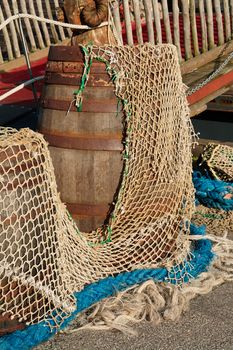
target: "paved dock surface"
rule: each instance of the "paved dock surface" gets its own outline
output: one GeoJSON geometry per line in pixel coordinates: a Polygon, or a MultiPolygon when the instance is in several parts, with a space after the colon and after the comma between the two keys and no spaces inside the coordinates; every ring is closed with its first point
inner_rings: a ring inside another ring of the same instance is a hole
{"type": "Polygon", "coordinates": [[[233,283],[226,283],[207,295],[198,297],[191,302],[189,311],[177,322],[165,322],[158,326],[153,326],[148,323],[143,323],[137,326],[138,333],[138,337],[129,337],[119,332],[101,331],[81,331],[75,334],[69,335],[58,335],[50,341],[36,348],[36,350],[171,350],[233,350],[233,283]]]}

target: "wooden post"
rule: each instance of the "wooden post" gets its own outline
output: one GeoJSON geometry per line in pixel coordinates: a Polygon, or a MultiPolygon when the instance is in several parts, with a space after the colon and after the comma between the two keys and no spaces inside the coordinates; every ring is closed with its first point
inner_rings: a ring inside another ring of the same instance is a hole
{"type": "Polygon", "coordinates": [[[147,27],[148,37],[148,41],[153,44],[155,44],[154,35],[153,23],[152,12],[152,5],[151,0],[143,0],[145,12],[146,23],[147,27]]]}
{"type": "Polygon", "coordinates": [[[143,38],[141,22],[140,5],[138,0],[132,0],[134,12],[135,21],[136,27],[137,39],[139,44],[143,44],[143,38]]]}
{"type": "MultiPolygon", "coordinates": [[[[27,34],[30,42],[31,47],[31,51],[35,51],[36,49],[36,45],[32,29],[30,22],[28,18],[26,18],[24,19],[26,30],[27,30],[27,34]]],[[[27,9],[26,5],[25,0],[20,0],[21,9],[22,13],[27,13],[27,9]]]]}
{"type": "Polygon", "coordinates": [[[125,23],[127,39],[128,45],[133,46],[133,36],[132,32],[131,19],[129,5],[129,0],[123,0],[123,4],[125,19],[125,23]]]}
{"type": "MultiPolygon", "coordinates": [[[[50,27],[53,38],[55,43],[57,43],[59,40],[56,28],[54,24],[50,24],[50,27]]],[[[49,19],[53,19],[53,16],[50,4],[50,1],[45,1],[46,8],[48,17],[49,19]]],[[[62,27],[58,27],[62,29],[63,30],[59,31],[61,38],[61,40],[65,40],[66,37],[64,31],[62,27]]]]}
{"type": "Polygon", "coordinates": [[[162,0],[163,17],[164,24],[165,28],[166,34],[167,43],[173,43],[171,31],[170,22],[168,7],[168,5],[167,0],[162,0]]]}
{"type": "MultiPolygon", "coordinates": [[[[63,29],[65,28],[60,27],[61,31],[60,32],[61,37],[62,35],[61,33],[63,32],[65,36],[65,37],[68,36],[69,38],[72,37],[73,33],[71,29],[69,28],[63,29]],[[66,34],[67,32],[67,35],[66,34]]],[[[58,0],[54,0],[54,4],[55,8],[58,7],[60,7],[59,1],[58,0]]]]}
{"type": "MultiPolygon", "coordinates": [[[[15,54],[15,57],[18,58],[21,56],[18,40],[17,34],[16,31],[15,24],[16,23],[13,22],[9,23],[9,25],[11,34],[11,38],[13,46],[13,50],[15,54]]],[[[2,0],[3,7],[4,7],[7,18],[10,18],[12,15],[11,10],[9,4],[7,0],[2,0]]]]}
{"type": "Polygon", "coordinates": [[[214,0],[214,4],[215,8],[216,17],[218,29],[218,44],[219,46],[224,44],[224,34],[223,25],[222,16],[220,0],[214,0]]]}
{"type": "Polygon", "coordinates": [[[2,52],[1,46],[0,48],[0,64],[4,63],[2,52]]]}
{"type": "Polygon", "coordinates": [[[111,6],[112,12],[112,14],[116,31],[121,43],[123,44],[122,31],[121,22],[120,18],[119,5],[118,1],[116,1],[112,3],[112,8],[111,6]]]}
{"type": "MultiPolygon", "coordinates": [[[[59,26],[58,29],[61,39],[61,40],[65,40],[66,36],[63,28],[59,26]]],[[[59,5],[58,0],[56,0],[58,1],[54,0],[54,3],[55,7],[59,7],[59,5]]]]}
{"type": "Polygon", "coordinates": [[[158,44],[162,43],[162,33],[161,26],[160,13],[159,9],[158,0],[152,0],[153,10],[155,24],[156,32],[156,43],[158,44]]]}
{"type": "Polygon", "coordinates": [[[213,13],[212,0],[204,0],[206,1],[207,17],[207,27],[208,33],[209,49],[211,49],[215,47],[214,36],[214,28],[213,17],[213,13]]]}
{"type": "Polygon", "coordinates": [[[206,18],[205,11],[204,0],[199,0],[199,10],[201,22],[201,26],[202,40],[202,53],[208,51],[208,46],[207,31],[206,18]]]}
{"type": "Polygon", "coordinates": [[[192,33],[193,42],[194,52],[194,56],[198,56],[200,54],[198,38],[197,28],[196,17],[196,7],[195,0],[190,0],[190,17],[192,33]]]}
{"type": "MultiPolygon", "coordinates": [[[[19,10],[17,0],[12,0],[12,4],[13,14],[15,15],[19,13],[19,10]]],[[[17,32],[18,36],[20,32],[19,30],[18,21],[15,21],[15,25],[17,32]]]]}
{"type": "MultiPolygon", "coordinates": [[[[231,25],[230,21],[231,23],[230,16],[230,9],[228,0],[223,0],[224,10],[224,15],[225,29],[226,37],[226,41],[229,41],[231,38],[231,25]]],[[[233,29],[232,27],[232,31],[233,33],[233,29]]]]}
{"type": "MultiPolygon", "coordinates": [[[[37,20],[33,20],[33,24],[35,29],[36,36],[37,35],[39,47],[41,49],[45,48],[45,45],[43,39],[38,22],[37,20]]],[[[29,8],[30,12],[32,15],[36,15],[34,4],[34,2],[33,1],[29,1],[28,4],[29,4],[29,8]]]]}
{"type": "Polygon", "coordinates": [[[191,41],[191,33],[190,26],[189,7],[189,3],[186,1],[188,0],[181,0],[182,4],[183,19],[184,25],[184,36],[185,52],[185,56],[186,60],[188,60],[192,58],[191,41]]]}
{"type": "Polygon", "coordinates": [[[231,25],[232,29],[231,38],[233,38],[233,0],[230,0],[230,11],[231,21],[231,25]]]}
{"type": "Polygon", "coordinates": [[[177,48],[178,52],[179,60],[182,61],[181,47],[180,42],[180,33],[179,16],[180,16],[179,11],[180,13],[179,9],[178,0],[173,0],[173,17],[174,35],[174,43],[177,48]]]}
{"type": "MultiPolygon", "coordinates": [[[[4,39],[5,41],[8,57],[9,60],[13,60],[14,58],[12,47],[9,34],[7,28],[8,27],[4,27],[2,30],[4,39]]],[[[4,20],[3,12],[0,4],[0,23],[4,22],[5,18],[4,20]]]]}
{"type": "MultiPolygon", "coordinates": [[[[46,23],[42,22],[41,23],[42,29],[44,34],[45,42],[46,46],[50,46],[51,43],[48,30],[46,23]]],[[[37,5],[38,13],[40,17],[44,18],[44,14],[43,7],[41,3],[41,0],[37,0],[36,5],[37,5]]]]}

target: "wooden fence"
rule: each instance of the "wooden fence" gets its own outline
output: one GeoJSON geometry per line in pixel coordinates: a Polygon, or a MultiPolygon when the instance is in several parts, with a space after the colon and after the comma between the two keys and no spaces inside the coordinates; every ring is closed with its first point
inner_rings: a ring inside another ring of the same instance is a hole
{"type": "MultiPolygon", "coordinates": [[[[24,31],[27,41],[29,51],[33,52],[39,49],[42,49],[70,37],[73,33],[69,30],[67,30],[53,24],[48,25],[44,23],[38,23],[38,21],[25,18],[22,20],[24,31]]],[[[61,0],[1,0],[0,7],[0,24],[13,15],[20,13],[27,13],[44,18],[52,19],[56,19],[55,8],[59,6],[62,2],[61,0]]],[[[0,64],[8,60],[12,60],[21,56],[23,52],[19,29],[17,21],[11,23],[6,27],[4,28],[0,34],[0,64]]]]}
{"type": "MultiPolygon", "coordinates": [[[[154,44],[167,42],[175,44],[178,50],[180,61],[187,60],[206,52],[233,39],[233,0],[115,0],[111,0],[111,5],[113,17],[116,29],[122,42],[132,45],[139,43],[150,42],[154,44]]],[[[52,24],[38,23],[36,20],[24,19],[23,23],[29,51],[33,52],[38,49],[42,49],[70,37],[73,32],[52,24]]],[[[0,11],[0,23],[14,14],[21,13],[28,13],[42,17],[51,19],[55,19],[55,8],[59,6],[62,2],[61,0],[1,0],[0,11]]],[[[0,34],[1,45],[0,48],[0,63],[20,57],[22,53],[22,46],[17,22],[11,22],[0,34]]]]}

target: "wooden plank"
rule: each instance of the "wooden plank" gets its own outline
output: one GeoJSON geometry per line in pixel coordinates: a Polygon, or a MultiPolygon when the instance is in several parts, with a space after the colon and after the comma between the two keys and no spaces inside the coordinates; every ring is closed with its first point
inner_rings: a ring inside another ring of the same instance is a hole
{"type": "Polygon", "coordinates": [[[220,0],[214,0],[214,4],[215,8],[216,18],[218,30],[218,45],[220,45],[224,44],[225,40],[224,39],[224,34],[223,25],[222,16],[220,0]]]}
{"type": "Polygon", "coordinates": [[[224,103],[213,102],[213,100],[211,100],[207,105],[207,110],[214,111],[224,112],[229,113],[233,113],[233,104],[225,104],[227,103],[223,104],[224,103]]]}
{"type": "MultiPolygon", "coordinates": [[[[82,107],[82,112],[103,113],[118,113],[116,99],[115,97],[111,99],[103,99],[100,104],[100,99],[91,99],[91,101],[87,101],[84,97],[82,107]]],[[[43,107],[43,108],[48,109],[57,110],[67,112],[70,108],[70,111],[77,111],[77,109],[74,103],[71,105],[72,98],[72,94],[70,100],[61,100],[49,98],[50,99],[46,98],[42,99],[41,103],[43,107]]]]}
{"type": "Polygon", "coordinates": [[[173,17],[174,35],[174,43],[177,48],[179,59],[179,61],[182,61],[181,47],[180,42],[180,34],[179,13],[179,9],[178,0],[173,0],[173,17]]]}
{"type": "Polygon", "coordinates": [[[190,105],[192,105],[196,103],[205,98],[208,98],[212,93],[213,95],[216,91],[217,93],[218,94],[214,97],[221,95],[223,93],[219,93],[220,89],[226,89],[224,92],[227,91],[227,86],[228,87],[233,84],[233,70],[231,70],[231,71],[218,77],[207,84],[191,95],[187,98],[190,105]]]}
{"type": "Polygon", "coordinates": [[[1,46],[0,48],[0,64],[2,64],[4,62],[2,52],[1,46]]]}
{"type": "Polygon", "coordinates": [[[231,38],[231,33],[232,35],[233,29],[232,27],[232,33],[231,31],[231,26],[230,13],[230,9],[228,0],[223,0],[224,10],[224,17],[225,29],[226,41],[229,41],[231,38]]]}
{"type": "MultiPolygon", "coordinates": [[[[30,22],[28,18],[25,18],[24,21],[27,33],[31,47],[30,46],[31,51],[35,51],[36,49],[36,44],[33,33],[32,28],[30,22]]],[[[22,13],[27,13],[27,9],[25,0],[20,0],[20,4],[22,13]]]]}
{"type": "Polygon", "coordinates": [[[231,24],[232,29],[231,38],[233,38],[233,0],[230,0],[230,10],[231,24]]]}
{"type": "Polygon", "coordinates": [[[205,11],[204,0],[199,0],[198,4],[199,6],[199,11],[201,22],[202,47],[202,53],[208,51],[208,44],[207,33],[206,16],[205,11]]]}
{"type": "Polygon", "coordinates": [[[190,118],[194,117],[202,113],[207,110],[207,105],[202,103],[198,103],[200,104],[196,104],[192,106],[190,106],[190,118]]]}
{"type": "MultiPolygon", "coordinates": [[[[196,102],[197,103],[191,104],[190,105],[190,117],[193,117],[201,113],[205,110],[207,109],[207,103],[211,101],[215,98],[226,92],[229,89],[227,88],[222,88],[218,90],[217,90],[196,102]]],[[[188,100],[189,102],[189,99],[188,100]]]]}
{"type": "Polygon", "coordinates": [[[143,0],[145,12],[146,23],[147,25],[148,39],[151,44],[155,44],[154,35],[153,23],[152,12],[152,5],[151,0],[143,0]]]}
{"type": "Polygon", "coordinates": [[[219,56],[219,58],[232,52],[233,50],[233,40],[219,47],[215,47],[215,48],[207,52],[188,61],[181,64],[181,69],[182,75],[187,74],[201,67],[210,62],[216,60],[219,56]]]}
{"type": "Polygon", "coordinates": [[[127,41],[128,45],[133,46],[134,42],[133,41],[132,27],[131,23],[131,19],[129,5],[129,0],[123,0],[123,4],[125,19],[125,23],[126,31],[127,41]]]}
{"type": "MultiPolygon", "coordinates": [[[[55,25],[54,24],[50,24],[50,28],[53,39],[56,44],[59,40],[55,25]]],[[[53,19],[53,16],[51,8],[50,1],[45,1],[45,4],[48,18],[51,19],[53,19]]],[[[60,32],[61,38],[62,41],[66,39],[63,28],[59,26],[58,28],[58,31],[60,27],[60,29],[63,29],[58,32],[60,32]]]]}
{"type": "Polygon", "coordinates": [[[193,44],[194,50],[194,56],[198,56],[200,54],[198,38],[197,28],[196,17],[196,4],[195,0],[190,0],[190,18],[192,33],[193,44]]]}
{"type": "MultiPolygon", "coordinates": [[[[13,14],[15,15],[19,13],[19,9],[17,0],[12,0],[12,6],[13,14]]],[[[17,32],[18,35],[20,35],[20,33],[18,21],[15,21],[15,25],[17,32]]]]}
{"type": "MultiPolygon", "coordinates": [[[[61,39],[62,38],[65,36],[65,33],[63,28],[59,26],[58,29],[61,39]]],[[[55,9],[56,8],[60,7],[59,6],[59,2],[58,0],[54,0],[55,9]]],[[[67,32],[69,37],[71,37],[73,33],[72,30],[68,29],[67,32]]],[[[57,34],[56,36],[54,32],[54,36],[53,38],[56,44],[57,41],[58,43],[58,39],[59,41],[57,34]]]]}
{"type": "Polygon", "coordinates": [[[137,39],[139,44],[143,44],[143,36],[142,31],[141,18],[140,9],[140,5],[138,0],[132,0],[133,5],[134,13],[136,28],[137,39]]]}
{"type": "Polygon", "coordinates": [[[121,43],[123,43],[122,33],[122,29],[120,17],[119,7],[119,3],[116,1],[112,3],[112,13],[115,26],[117,33],[121,43]]]}
{"type": "Polygon", "coordinates": [[[188,4],[187,0],[181,0],[182,4],[183,19],[184,25],[184,38],[185,52],[185,56],[186,60],[188,60],[192,58],[191,39],[190,21],[189,12],[189,2],[188,4]]]}
{"type": "MultiPolygon", "coordinates": [[[[50,37],[50,35],[48,31],[47,24],[43,22],[41,24],[45,40],[46,45],[48,48],[51,44],[50,37]]],[[[44,15],[43,6],[40,1],[37,1],[37,6],[40,16],[47,18],[52,19],[54,18],[44,15]]],[[[53,36],[54,34],[53,35],[54,30],[54,25],[51,25],[51,32],[53,36]]],[[[47,2],[45,2],[47,8],[47,4],[49,4],[48,0],[47,2]]]]}
{"type": "Polygon", "coordinates": [[[213,14],[213,7],[212,0],[206,0],[207,18],[207,23],[208,37],[208,41],[209,49],[211,49],[215,47],[214,36],[214,31],[213,14]]]}
{"type": "Polygon", "coordinates": [[[165,28],[166,36],[166,42],[169,43],[173,43],[171,31],[170,20],[168,8],[168,4],[167,0],[162,0],[162,1],[163,19],[165,28]]]}
{"type": "Polygon", "coordinates": [[[153,10],[154,19],[155,23],[156,33],[156,42],[157,44],[161,44],[162,42],[162,33],[160,17],[160,12],[159,7],[158,0],[152,0],[153,10]]]}
{"type": "MultiPolygon", "coordinates": [[[[34,27],[36,35],[38,39],[39,47],[40,49],[44,49],[45,47],[44,41],[40,30],[39,24],[37,20],[32,20],[34,27]]],[[[34,8],[34,3],[33,1],[29,1],[28,4],[29,4],[29,8],[30,12],[32,15],[36,15],[35,6],[34,8]]],[[[42,27],[43,25],[44,24],[46,24],[42,22],[42,27]]]]}
{"type": "MultiPolygon", "coordinates": [[[[3,35],[6,46],[8,58],[9,60],[13,60],[14,58],[12,47],[9,34],[7,28],[8,27],[4,27],[2,30],[3,35]]],[[[0,4],[0,23],[4,22],[5,18],[4,19],[2,8],[0,4]]]]}
{"type": "MultiPolygon", "coordinates": [[[[18,39],[15,26],[15,22],[11,22],[9,25],[11,34],[12,44],[14,53],[16,58],[18,58],[21,56],[18,39]]],[[[7,18],[10,18],[12,15],[12,13],[9,5],[8,0],[2,0],[3,7],[4,7],[7,18]]]]}

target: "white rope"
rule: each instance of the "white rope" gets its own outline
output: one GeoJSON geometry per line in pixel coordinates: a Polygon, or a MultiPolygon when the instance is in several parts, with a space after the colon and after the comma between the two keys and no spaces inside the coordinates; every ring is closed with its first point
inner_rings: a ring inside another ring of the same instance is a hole
{"type": "MultiPolygon", "coordinates": [[[[86,25],[78,25],[66,23],[61,22],[45,18],[41,18],[41,17],[29,14],[20,13],[10,17],[6,20],[0,25],[0,30],[1,30],[7,25],[13,21],[18,19],[21,18],[27,18],[35,20],[49,24],[53,24],[61,26],[67,28],[73,29],[77,29],[84,30],[93,29],[93,27],[90,27],[86,25]]],[[[103,22],[97,27],[94,28],[99,28],[105,26],[109,24],[109,22],[103,22]]]]}
{"type": "Polygon", "coordinates": [[[33,83],[37,81],[43,80],[44,78],[44,76],[40,76],[35,78],[34,78],[27,81],[23,83],[12,89],[6,93],[0,96],[0,101],[1,101],[7,98],[17,92],[21,90],[25,87],[32,84],[33,83]]]}

